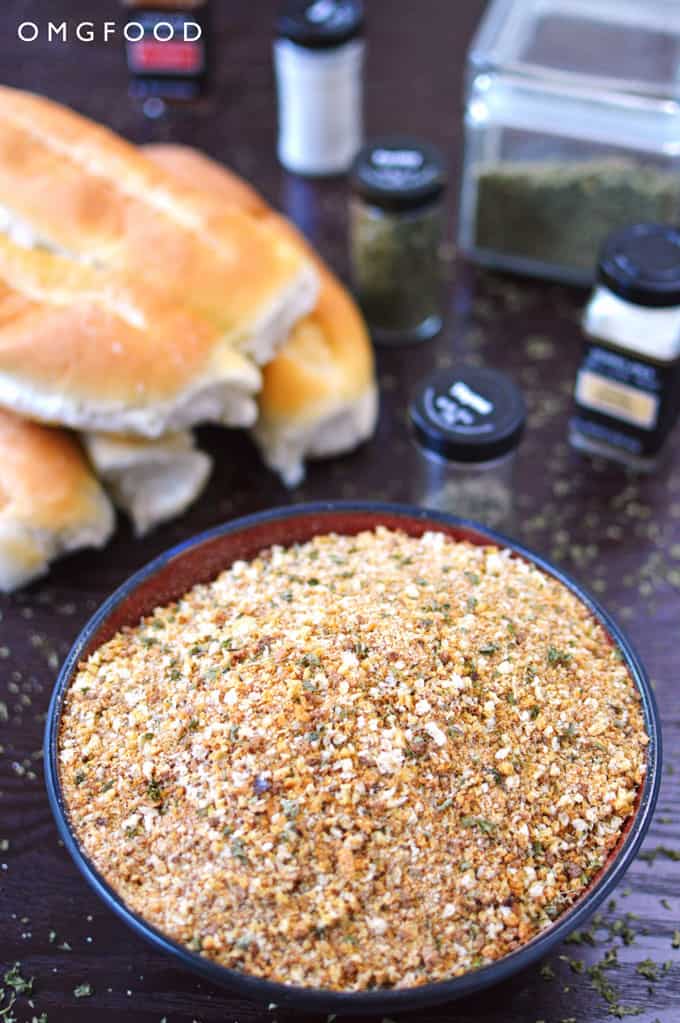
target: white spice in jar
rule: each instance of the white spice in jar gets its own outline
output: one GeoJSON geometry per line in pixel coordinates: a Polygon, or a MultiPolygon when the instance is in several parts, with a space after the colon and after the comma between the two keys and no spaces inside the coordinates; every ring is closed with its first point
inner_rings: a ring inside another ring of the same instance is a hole
{"type": "Polygon", "coordinates": [[[363,25],[363,4],[358,0],[290,0],[284,6],[277,23],[278,34],[274,44],[274,61],[277,81],[279,130],[278,153],[280,161],[287,170],[304,175],[321,176],[346,172],[353,161],[362,139],[362,76],[365,44],[361,36],[363,25]]]}

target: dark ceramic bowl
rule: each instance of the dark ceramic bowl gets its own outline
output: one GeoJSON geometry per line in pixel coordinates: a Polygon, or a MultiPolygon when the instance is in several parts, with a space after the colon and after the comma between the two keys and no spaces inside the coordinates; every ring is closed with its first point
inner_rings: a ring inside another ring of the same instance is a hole
{"type": "Polygon", "coordinates": [[[49,708],[44,746],[46,782],[51,805],[63,841],[85,878],[103,900],[135,932],[197,974],[255,1000],[302,1011],[385,1015],[450,1001],[500,982],[540,959],[586,919],[613,890],[636,855],[652,817],[660,781],[661,741],[658,713],[647,676],[631,644],[614,622],[580,586],[546,561],[517,544],[478,525],[443,514],[405,506],[370,503],[335,503],[289,506],[241,518],[193,538],[157,558],[129,579],[104,603],[80,633],[60,673],[49,708]],[[649,738],[647,772],[635,809],[608,861],[577,901],[548,928],[522,947],[494,963],[448,980],[405,989],[339,992],[276,983],[220,966],[174,942],[128,908],[86,857],[71,829],[60,783],[57,758],[57,740],[64,695],[80,661],[113,636],[123,626],[135,624],[156,606],[174,600],[196,583],[210,580],[237,559],[248,559],[271,544],[289,545],[329,531],[351,534],[380,525],[401,529],[414,536],[431,529],[477,544],[495,543],[513,550],[516,556],[529,560],[574,592],[599,620],[623,658],[640,693],[649,738]]]}

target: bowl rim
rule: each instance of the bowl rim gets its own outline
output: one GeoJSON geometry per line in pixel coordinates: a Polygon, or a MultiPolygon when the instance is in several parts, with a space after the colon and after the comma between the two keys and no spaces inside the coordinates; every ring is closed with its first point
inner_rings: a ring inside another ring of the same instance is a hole
{"type": "Polygon", "coordinates": [[[589,917],[617,885],[636,856],[651,821],[660,788],[662,760],[661,726],[656,700],[647,675],[636,650],[621,627],[574,578],[531,549],[479,523],[442,512],[400,503],[333,500],[286,505],[242,516],[195,535],[164,551],[130,576],[105,599],[78,634],[60,670],[51,697],[45,725],[44,746],[45,782],[50,805],[61,839],[82,875],[107,906],[138,935],[176,960],[192,972],[245,998],[301,1011],[358,1014],[398,1012],[446,1003],[487,988],[532,965],[589,917]],[[57,743],[64,697],[74,671],[93,637],[111,614],[141,585],[171,561],[216,538],[289,518],[353,513],[417,520],[458,530],[511,550],[566,586],[590,610],[619,650],[640,695],[648,742],[646,775],[640,788],[637,810],[629,820],[610,859],[573,904],[549,926],[513,952],[485,966],[448,979],[410,987],[344,991],[287,984],[232,969],[199,955],[173,940],[132,910],[105,880],[81,848],[70,825],[59,777],[57,743]]]}

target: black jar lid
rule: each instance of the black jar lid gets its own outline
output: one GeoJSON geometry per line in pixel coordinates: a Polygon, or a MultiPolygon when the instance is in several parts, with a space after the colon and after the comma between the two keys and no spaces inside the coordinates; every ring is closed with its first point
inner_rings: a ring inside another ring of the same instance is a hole
{"type": "Polygon", "coordinates": [[[670,307],[680,305],[680,230],[668,225],[649,223],[639,223],[612,233],[606,240],[601,251],[598,269],[599,280],[615,294],[632,303],[650,307],[670,307]]]}
{"type": "Polygon", "coordinates": [[[410,424],[417,440],[422,447],[452,461],[469,463],[490,461],[510,452],[519,444],[526,422],[526,409],[521,392],[508,376],[498,371],[469,365],[460,365],[435,373],[420,384],[409,409],[410,424]]]}
{"type": "Polygon", "coordinates": [[[395,210],[413,208],[436,199],[445,189],[447,177],[444,159],[436,147],[417,138],[406,136],[379,137],[363,147],[356,156],[351,173],[351,185],[354,192],[372,204],[395,210]]]}
{"type": "Polygon", "coordinates": [[[327,49],[339,46],[350,41],[362,33],[364,22],[364,6],[362,0],[288,0],[281,6],[276,23],[277,35],[308,49],[327,49]]]}

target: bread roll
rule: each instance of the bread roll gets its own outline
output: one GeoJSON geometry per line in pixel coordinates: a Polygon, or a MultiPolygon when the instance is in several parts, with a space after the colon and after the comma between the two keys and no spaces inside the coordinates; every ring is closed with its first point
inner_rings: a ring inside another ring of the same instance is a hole
{"type": "Polygon", "coordinates": [[[83,547],[103,545],[111,535],[114,525],[114,514],[108,498],[94,477],[77,441],[68,433],[33,423],[11,413],[0,410],[0,591],[10,591],[43,574],[51,561],[63,553],[83,547]]]}
{"type": "Polygon", "coordinates": [[[85,262],[108,267],[143,281],[205,319],[231,345],[262,363],[268,361],[295,322],[315,305],[318,281],[306,252],[275,229],[233,205],[205,206],[192,188],[185,188],[130,144],[107,129],[43,97],[0,86],[0,224],[21,243],[44,245],[85,262]]]}
{"type": "Polygon", "coordinates": [[[247,358],[233,349],[210,323],[139,283],[119,281],[107,271],[77,263],[44,249],[24,250],[0,234],[0,405],[36,419],[86,430],[123,431],[151,437],[204,420],[242,426],[252,424],[257,413],[253,396],[261,384],[259,369],[247,358]]]}
{"type": "Polygon", "coordinates": [[[159,524],[183,513],[204,489],[212,468],[212,459],[206,454],[196,449],[193,436],[189,431],[182,431],[151,440],[126,436],[91,433],[83,435],[83,441],[93,467],[109,491],[116,505],[129,515],[136,534],[140,537],[159,524]]]}
{"type": "Polygon", "coordinates": [[[157,144],[145,147],[149,156],[182,183],[197,190],[196,203],[202,205],[208,219],[211,207],[226,205],[247,211],[304,251],[314,261],[321,285],[315,309],[296,324],[281,350],[263,369],[263,387],[259,397],[259,416],[252,432],[266,462],[292,487],[304,478],[304,460],[347,452],[371,435],[375,426],[378,405],[372,346],[363,320],[353,300],[334,275],[320,261],[301,234],[289,222],[269,209],[259,195],[239,178],[198,151],[187,147],[157,144]]]}

